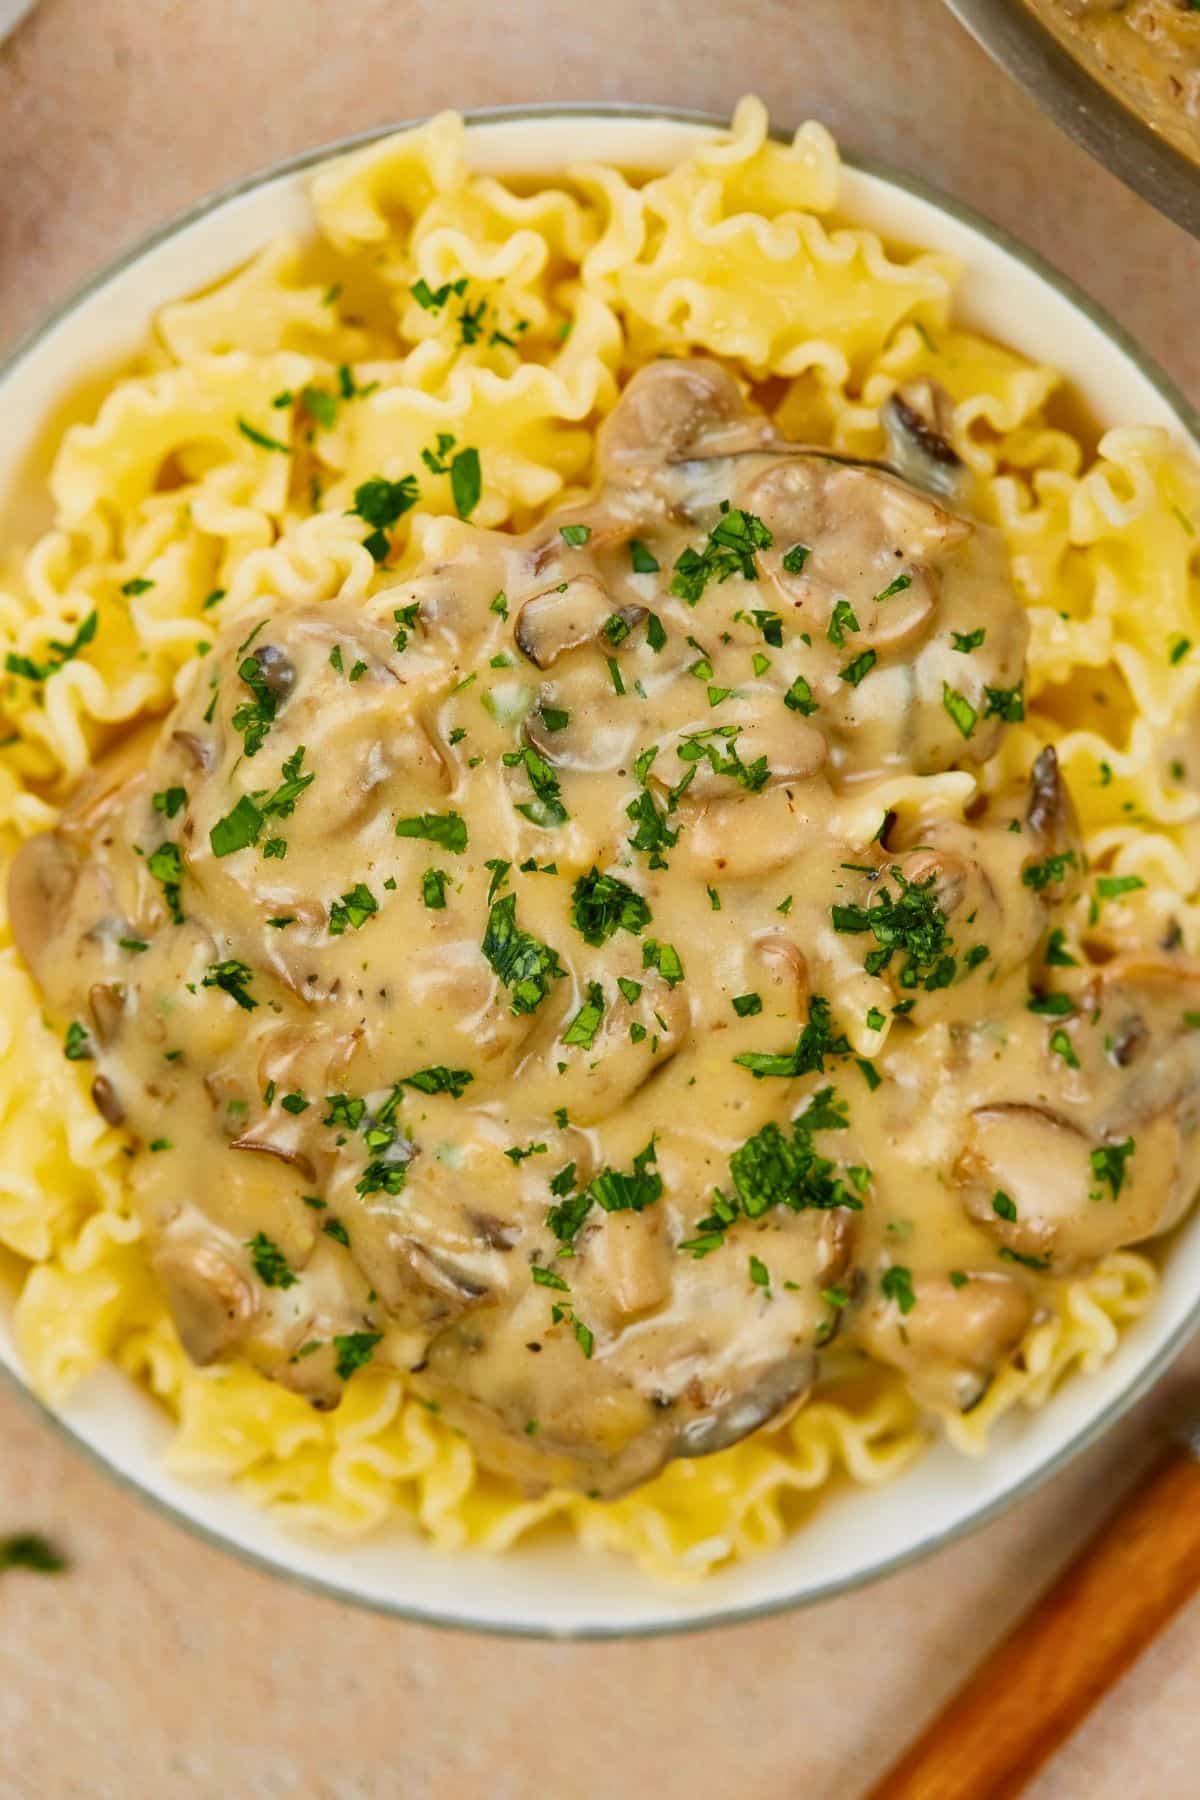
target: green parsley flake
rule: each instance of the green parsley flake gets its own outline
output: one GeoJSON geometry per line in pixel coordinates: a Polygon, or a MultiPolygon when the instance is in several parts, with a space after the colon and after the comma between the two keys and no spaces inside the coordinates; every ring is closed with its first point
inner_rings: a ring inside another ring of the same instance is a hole
{"type": "Polygon", "coordinates": [[[430,841],[451,852],[460,853],[466,850],[468,842],[468,830],[465,822],[457,812],[452,811],[446,814],[427,813],[398,820],[395,829],[395,836],[405,838],[414,838],[430,841]]]}
{"type": "Polygon", "coordinates": [[[501,981],[511,991],[510,1010],[514,1015],[530,1014],[547,998],[552,982],[566,976],[556,952],[516,924],[516,896],[510,893],[491,905],[482,946],[483,954],[501,981]]]}
{"type": "Polygon", "coordinates": [[[758,570],[754,553],[773,546],[774,536],[759,517],[739,509],[731,509],[724,503],[722,515],[702,550],[686,548],[676,561],[669,591],[693,607],[698,603],[710,581],[724,582],[737,575],[748,581],[758,580],[758,570]]]}
{"type": "Polygon", "coordinates": [[[290,1268],[282,1251],[270,1238],[260,1231],[247,1242],[255,1272],[266,1287],[285,1289],[297,1284],[297,1278],[290,1268]]]}
{"type": "Polygon", "coordinates": [[[587,985],[586,998],[561,1038],[564,1045],[574,1047],[591,1048],[604,1014],[603,992],[599,983],[592,982],[587,985]]]}

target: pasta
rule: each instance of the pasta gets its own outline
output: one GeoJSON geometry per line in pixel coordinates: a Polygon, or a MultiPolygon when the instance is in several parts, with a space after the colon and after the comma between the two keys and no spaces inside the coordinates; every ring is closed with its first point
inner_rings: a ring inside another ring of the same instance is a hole
{"type": "MultiPolygon", "coordinates": [[[[631,372],[657,357],[701,351],[724,359],[758,388],[784,434],[865,458],[884,454],[879,408],[900,385],[929,377],[945,390],[988,517],[1002,529],[1031,627],[1026,715],[985,779],[1012,778],[1052,736],[1080,808],[1087,851],[1115,877],[1109,917],[1134,940],[1174,934],[1198,954],[1195,700],[1199,674],[1195,519],[1200,519],[1200,472],[1153,429],[1112,429],[1094,446],[1066,427],[1059,377],[955,323],[953,262],[941,254],[900,255],[838,216],[838,156],[827,132],[808,124],[789,147],[770,140],[761,104],[745,100],[726,133],[664,176],[638,184],[613,167],[580,167],[533,191],[470,174],[462,124],[450,115],[330,166],[313,183],[314,241],[279,240],[211,291],[165,307],[139,361],[111,385],[93,420],[67,431],[53,467],[54,528],[0,565],[0,651],[6,658],[0,804],[4,854],[51,823],[65,794],[123,726],[165,711],[214,627],[250,615],[260,597],[368,602],[381,576],[349,511],[358,484],[424,467],[420,504],[397,525],[401,570],[435,552],[455,511],[451,475],[427,454],[442,433],[478,447],[483,481],[474,522],[519,530],[587,486],[597,429],[631,372]]],[[[86,1078],[42,1021],[37,994],[6,933],[0,952],[0,1241],[28,1266],[14,1320],[29,1379],[53,1405],[104,1359],[113,1359],[176,1419],[171,1467],[189,1477],[227,1479],[299,1522],[349,1536],[405,1515],[440,1545],[506,1549],[553,1517],[568,1521],[582,1543],[626,1552],[653,1574],[682,1580],[779,1542],[818,1492],[840,1479],[883,1482],[921,1453],[931,1427],[896,1379],[845,1369],[790,1421],[698,1462],[679,1462],[615,1503],[559,1492],[534,1500],[477,1466],[468,1445],[386,1370],[362,1370],[336,1413],[321,1414],[243,1365],[196,1369],[183,1353],[150,1273],[124,1180],[122,1139],[90,1105],[86,1078]]],[[[1064,1377],[1099,1365],[1155,1297],[1154,1262],[1122,1250],[1057,1295],[976,1409],[945,1426],[958,1449],[977,1454],[1001,1414],[1044,1404],[1064,1377]]]]}

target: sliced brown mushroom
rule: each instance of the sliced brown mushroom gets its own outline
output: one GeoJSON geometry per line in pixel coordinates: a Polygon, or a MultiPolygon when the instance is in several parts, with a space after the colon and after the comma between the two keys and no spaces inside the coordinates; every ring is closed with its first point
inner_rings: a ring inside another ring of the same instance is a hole
{"type": "Polygon", "coordinates": [[[310,1183],[315,1179],[315,1169],[310,1156],[297,1145],[298,1134],[290,1117],[287,1121],[268,1121],[240,1134],[230,1145],[231,1150],[267,1155],[293,1167],[310,1183]]]}
{"type": "Polygon", "coordinates": [[[1061,865],[1043,868],[1035,889],[1047,903],[1059,902],[1077,888],[1085,866],[1079,829],[1074,807],[1053,746],[1048,744],[1039,752],[1031,770],[1025,819],[1030,844],[1029,865],[1051,858],[1061,859],[1061,865]]]}
{"type": "Polygon", "coordinates": [[[152,1257],[155,1273],[162,1284],[173,1319],[186,1352],[195,1363],[205,1366],[235,1347],[245,1335],[258,1308],[253,1285],[219,1247],[204,1242],[166,1242],[152,1257]]]}
{"type": "Polygon", "coordinates": [[[954,1178],[963,1188],[964,1210],[1008,1251],[1038,1267],[1066,1270],[1097,1259],[1110,1251],[1144,1239],[1163,1229],[1177,1203],[1180,1143],[1174,1120],[1165,1112],[1140,1125],[1133,1153],[1122,1163],[1119,1183],[1108,1179],[1092,1158],[1119,1143],[1115,1132],[1097,1143],[1062,1115],[1038,1104],[1000,1103],[976,1109],[969,1119],[965,1141],[954,1167],[954,1178]]]}
{"type": "Polygon", "coordinates": [[[1015,1274],[973,1271],[957,1285],[940,1276],[920,1276],[911,1283],[915,1303],[903,1314],[894,1300],[879,1298],[863,1309],[854,1322],[857,1340],[872,1357],[904,1372],[917,1399],[937,1410],[964,1412],[977,1405],[1003,1361],[1016,1349],[1032,1321],[1036,1302],[1015,1274]]]}
{"type": "Polygon", "coordinates": [[[780,785],[766,788],[761,794],[715,799],[705,804],[681,836],[678,852],[707,880],[750,880],[766,874],[790,861],[814,831],[813,812],[806,801],[804,785],[780,785]]]}
{"type": "Polygon", "coordinates": [[[93,1103],[98,1111],[108,1124],[118,1128],[124,1123],[126,1115],[124,1107],[111,1080],[103,1074],[98,1074],[93,1080],[90,1091],[93,1103]]]}
{"type": "Polygon", "coordinates": [[[203,738],[191,731],[177,730],[170,733],[170,740],[183,754],[194,769],[208,774],[215,767],[217,759],[216,751],[211,739],[203,738]]]}
{"type": "Polygon", "coordinates": [[[733,703],[728,709],[728,722],[715,729],[702,720],[673,731],[660,740],[648,777],[649,783],[664,792],[677,791],[686,778],[679,804],[689,806],[715,799],[733,797],[747,791],[747,772],[764,757],[767,771],[754,790],[806,780],[818,774],[826,762],[827,749],[824,736],[813,725],[778,704],[777,696],[765,694],[733,703]]]}
{"type": "Polygon", "coordinates": [[[116,1040],[124,1018],[127,1001],[127,990],[121,983],[93,983],[88,994],[88,1004],[97,1040],[104,1048],[112,1045],[116,1040]]]}
{"type": "Polygon", "coordinates": [[[589,1048],[566,1048],[560,1033],[577,1008],[569,1005],[556,1023],[548,1019],[531,1041],[529,1053],[516,1072],[523,1109],[533,1116],[551,1117],[557,1108],[565,1108],[574,1124],[586,1127],[612,1114],[653,1076],[666,1067],[687,1040],[691,1030],[690,1004],[684,986],[670,987],[653,972],[637,971],[641,994],[631,1003],[618,990],[607,993],[604,1016],[589,1048]],[[631,1025],[640,1029],[636,1042],[631,1033],[631,1025]]]}
{"type": "Polygon", "coordinates": [[[753,948],[756,956],[766,972],[765,979],[771,997],[776,1003],[776,1009],[792,1014],[799,1020],[807,1017],[810,985],[807,959],[797,945],[781,932],[771,932],[756,939],[753,948]]]}
{"type": "Polygon", "coordinates": [[[515,642],[523,655],[542,671],[549,668],[565,653],[597,640],[610,619],[617,617],[628,631],[645,621],[647,609],[632,604],[618,609],[597,578],[581,574],[527,600],[518,613],[514,629],[515,642]]]}
{"type": "Polygon", "coordinates": [[[746,1389],[720,1404],[706,1407],[682,1424],[673,1445],[673,1454],[687,1458],[708,1455],[730,1447],[782,1415],[807,1395],[816,1376],[817,1360],[811,1351],[801,1351],[769,1367],[746,1389]]]}
{"type": "Polygon", "coordinates": [[[8,885],[9,921],[18,950],[29,967],[41,980],[51,942],[65,927],[81,872],[80,857],[61,834],[53,831],[29,839],[17,850],[10,867],[8,885]]]}
{"type": "Polygon", "coordinates": [[[652,1208],[642,1212],[602,1213],[579,1240],[579,1253],[587,1262],[589,1275],[595,1280],[602,1303],[600,1309],[592,1302],[597,1322],[607,1329],[618,1329],[625,1323],[665,1304],[671,1293],[671,1263],[675,1253],[667,1241],[660,1210],[652,1208]]]}
{"type": "Polygon", "coordinates": [[[638,371],[626,388],[617,407],[601,429],[597,454],[602,469],[612,476],[630,478],[646,466],[678,462],[686,458],[724,454],[770,442],[774,431],[766,417],[750,415],[735,379],[718,363],[703,359],[683,360],[661,359],[638,371]]]}
{"type": "Polygon", "coordinates": [[[948,395],[935,383],[925,380],[893,393],[880,411],[891,464],[906,481],[948,498],[960,492],[968,470],[949,439],[953,409],[948,395]]]}

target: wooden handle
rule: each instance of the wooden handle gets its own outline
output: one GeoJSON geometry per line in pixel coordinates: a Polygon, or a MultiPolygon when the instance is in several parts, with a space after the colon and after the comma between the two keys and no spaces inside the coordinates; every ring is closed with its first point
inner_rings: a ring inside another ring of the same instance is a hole
{"type": "Polygon", "coordinates": [[[889,1773],[870,1792],[866,1800],[1004,1800],[1016,1795],[1200,1584],[1200,1461],[1178,1447],[1142,1482],[1010,1635],[994,1651],[889,1773]]]}

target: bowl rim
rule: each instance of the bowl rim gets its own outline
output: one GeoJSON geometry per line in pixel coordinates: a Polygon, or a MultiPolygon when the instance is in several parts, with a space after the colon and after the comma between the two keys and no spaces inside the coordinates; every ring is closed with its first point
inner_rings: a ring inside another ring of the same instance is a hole
{"type": "Polygon", "coordinates": [[[1165,138],[1132,105],[1103,83],[1022,0],[945,0],[946,7],[1001,69],[1023,87],[1053,121],[1122,182],[1192,235],[1200,238],[1200,164],[1165,138]]]}
{"type": "MultiPolygon", "coordinates": [[[[633,1624],[587,1622],[572,1627],[467,1618],[356,1591],[239,1542],[147,1487],[107,1458],[0,1358],[0,1377],[28,1408],[117,1487],[203,1543],[237,1559],[245,1568],[286,1581],[297,1589],[405,1623],[493,1638],[583,1643],[672,1637],[770,1618],[851,1592],[909,1567],[978,1530],[1032,1494],[1109,1430],[1158,1380],[1200,1325],[1200,1295],[1120,1393],[1020,1481],[945,1527],[875,1563],[806,1588],[738,1606],[633,1624]]],[[[0,356],[0,388],[64,320],[156,248],[241,197],[279,178],[295,175],[428,122],[433,115],[422,114],[333,139],[263,167],[213,191],[141,237],[67,293],[65,298],[0,356]]],[[[981,213],[920,178],[896,170],[885,162],[840,149],[843,165],[920,199],[988,240],[1047,284],[1099,329],[1157,391],[1200,452],[1200,414],[1176,384],[1112,317],[1067,275],[981,213]]],[[[664,122],[718,130],[728,129],[728,118],[703,110],[618,102],[549,102],[463,109],[460,115],[468,127],[581,118],[664,122]]],[[[773,126],[771,139],[789,144],[792,133],[773,126]]]]}

